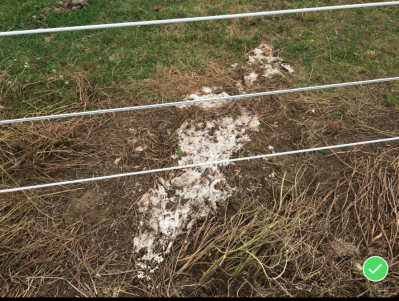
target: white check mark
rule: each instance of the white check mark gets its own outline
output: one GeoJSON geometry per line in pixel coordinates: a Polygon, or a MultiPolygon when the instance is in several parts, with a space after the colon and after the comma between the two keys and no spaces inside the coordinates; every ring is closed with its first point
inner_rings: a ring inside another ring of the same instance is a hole
{"type": "Polygon", "coordinates": [[[373,275],[382,265],[381,263],[373,272],[370,268],[369,270],[373,275]]]}

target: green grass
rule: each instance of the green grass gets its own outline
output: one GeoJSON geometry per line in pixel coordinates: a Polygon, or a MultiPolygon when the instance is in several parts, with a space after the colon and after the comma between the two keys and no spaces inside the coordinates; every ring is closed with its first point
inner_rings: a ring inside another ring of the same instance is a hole
{"type": "MultiPolygon", "coordinates": [[[[43,45],[43,38],[52,34],[27,35],[2,38],[2,43],[7,46],[2,49],[0,58],[3,65],[11,77],[17,77],[23,75],[22,79],[34,82],[42,79],[43,75],[52,76],[55,69],[58,75],[64,72],[89,71],[95,71],[89,79],[98,81],[105,86],[125,79],[131,76],[135,78],[145,78],[152,77],[155,73],[154,67],[158,64],[168,67],[182,64],[192,71],[200,69],[209,58],[215,57],[219,58],[234,54],[241,55],[242,47],[252,41],[248,39],[232,39],[228,45],[222,45],[226,42],[224,29],[230,21],[222,20],[217,22],[216,27],[211,23],[187,23],[186,34],[172,33],[165,34],[164,26],[147,26],[87,31],[65,32],[56,34],[49,43],[43,45]],[[24,62],[29,62],[30,68],[24,69],[24,62]],[[111,70],[118,64],[113,76],[111,70]],[[205,59],[196,58],[199,54],[203,55],[205,59]],[[110,56],[114,57],[115,61],[110,60],[110,56]],[[204,50],[203,43],[207,44],[204,50]],[[35,60],[40,57],[40,61],[35,60]],[[205,49],[206,53],[202,54],[205,49]]],[[[14,1],[7,1],[10,10],[0,16],[1,22],[0,31],[69,26],[75,26],[102,23],[164,19],[195,16],[195,12],[191,9],[182,10],[175,0],[165,4],[169,8],[159,12],[150,11],[154,5],[163,3],[163,1],[129,1],[121,0],[107,1],[91,0],[92,5],[87,8],[68,13],[49,13],[40,25],[36,21],[31,25],[27,24],[27,20],[37,20],[31,18],[38,15],[45,6],[43,2],[30,0],[14,6],[14,1]],[[35,9],[31,10],[32,4],[36,4],[35,9]]],[[[210,9],[209,13],[220,14],[227,13],[223,10],[210,9]]],[[[256,37],[252,42],[258,43],[256,37]]],[[[62,88],[63,81],[59,81],[62,88]]]]}
{"type": "MultiPolygon", "coordinates": [[[[0,104],[13,108],[13,115],[23,115],[38,111],[51,105],[58,107],[79,101],[75,92],[75,82],[72,75],[84,73],[91,83],[104,87],[127,86],[134,97],[140,93],[132,86],[134,82],[156,76],[164,68],[179,66],[191,71],[204,70],[211,59],[221,59],[231,62],[244,61],[244,53],[265,40],[273,41],[274,47],[281,51],[283,56],[299,72],[306,74],[295,84],[303,86],[357,80],[361,77],[378,78],[398,75],[399,27],[397,23],[399,15],[399,7],[391,6],[322,12],[198,22],[175,25],[159,25],[84,31],[64,32],[49,34],[24,35],[0,38],[0,55],[1,83],[10,88],[7,94],[0,99],[0,104]],[[26,81],[34,84],[24,90],[18,89],[17,84],[26,81]],[[51,36],[50,42],[44,44],[43,39],[51,36]],[[45,82],[53,79],[51,87],[45,82]]],[[[234,13],[334,5],[333,1],[285,1],[233,0],[228,2],[220,0],[188,1],[118,0],[107,1],[92,0],[87,8],[68,13],[50,13],[42,20],[39,13],[47,6],[47,1],[32,0],[22,1],[3,0],[0,10],[0,31],[5,31],[42,28],[177,18],[234,13]],[[157,13],[150,9],[156,5],[163,5],[167,8],[157,13]]],[[[395,105],[399,96],[392,94],[386,98],[387,105],[395,105]]],[[[398,83],[389,83],[391,88],[398,88],[398,83]]],[[[54,5],[58,0],[50,0],[54,5]]],[[[347,5],[353,1],[344,1],[347,5]]]]}
{"type": "Polygon", "coordinates": [[[318,150],[316,151],[324,154],[328,154],[328,150],[326,149],[322,149],[324,150],[318,150]]]}
{"type": "Polygon", "coordinates": [[[181,147],[179,146],[178,145],[176,153],[178,157],[180,157],[182,153],[181,147]]]}
{"type": "Polygon", "coordinates": [[[397,98],[393,95],[391,94],[387,94],[386,99],[386,100],[388,104],[388,105],[393,106],[399,106],[399,98],[397,98]]]}

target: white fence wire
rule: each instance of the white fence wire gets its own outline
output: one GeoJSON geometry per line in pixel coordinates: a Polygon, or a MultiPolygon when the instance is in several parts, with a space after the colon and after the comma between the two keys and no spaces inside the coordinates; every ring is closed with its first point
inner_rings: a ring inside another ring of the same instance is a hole
{"type": "Polygon", "coordinates": [[[136,172],[97,177],[76,180],[61,182],[52,183],[33,186],[30,186],[0,190],[0,193],[14,192],[32,189],[44,188],[57,186],[102,180],[105,180],[114,178],[145,174],[158,172],[169,171],[179,169],[191,168],[195,167],[218,164],[222,164],[239,161],[265,158],[277,156],[299,154],[308,152],[324,150],[329,149],[344,148],[353,146],[377,143],[399,140],[399,137],[395,137],[393,138],[389,138],[370,141],[357,142],[353,143],[322,147],[278,153],[254,156],[249,157],[237,158],[219,161],[207,162],[188,165],[171,167],[159,169],[148,170],[144,170],[136,172]]]}
{"type": "MultiPolygon", "coordinates": [[[[361,4],[332,6],[298,9],[251,13],[201,17],[163,20],[134,22],[80,26],[16,31],[0,32],[0,36],[8,36],[55,32],[85,30],[123,27],[177,23],[237,18],[296,13],[333,10],[381,6],[399,5],[399,1],[394,1],[390,2],[385,2],[361,4]]],[[[159,169],[149,170],[98,177],[30,186],[0,190],[0,193],[5,193],[50,187],[109,179],[121,177],[181,169],[217,164],[222,164],[239,161],[265,158],[277,156],[297,154],[321,150],[340,148],[377,143],[399,140],[398,137],[359,142],[301,150],[239,158],[230,159],[221,161],[207,162],[182,166],[178,166],[159,169]]],[[[0,121],[0,125],[5,124],[27,121],[32,121],[59,118],[117,112],[182,105],[211,101],[229,100],[243,98],[271,95],[296,92],[364,84],[391,81],[399,79],[399,77],[388,78],[371,80],[310,87],[250,94],[225,97],[211,99],[142,106],[104,110],[71,113],[45,116],[41,116],[0,121]]]]}
{"type": "Polygon", "coordinates": [[[336,10],[371,7],[384,6],[399,5],[399,1],[393,1],[389,2],[385,2],[371,3],[347,5],[329,6],[309,8],[295,9],[273,11],[250,13],[224,15],[186,18],[161,20],[146,21],[106,24],[92,25],[83,26],[65,27],[42,29],[24,30],[18,31],[0,32],[0,36],[6,36],[21,35],[43,33],[84,30],[99,29],[126,27],[139,26],[163,24],[180,23],[215,20],[236,18],[249,17],[254,17],[272,15],[286,14],[310,12],[336,10]]]}
{"type": "Polygon", "coordinates": [[[288,93],[299,92],[322,89],[333,88],[357,85],[393,81],[399,80],[399,77],[394,77],[392,78],[387,78],[370,80],[353,82],[342,83],[319,86],[308,87],[291,89],[285,90],[273,91],[249,94],[239,95],[208,99],[203,99],[199,100],[168,103],[149,105],[130,107],[120,108],[101,110],[80,112],[60,114],[44,116],[31,117],[6,120],[0,120],[0,124],[6,124],[30,121],[44,120],[79,116],[101,114],[137,110],[160,108],[164,107],[184,105],[194,104],[212,101],[231,100],[245,98],[264,96],[288,93]]]}

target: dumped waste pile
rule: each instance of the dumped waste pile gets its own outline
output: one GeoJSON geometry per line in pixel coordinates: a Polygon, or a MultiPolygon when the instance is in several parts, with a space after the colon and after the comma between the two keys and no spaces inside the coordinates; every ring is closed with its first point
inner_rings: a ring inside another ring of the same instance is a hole
{"type": "MultiPolygon", "coordinates": [[[[175,238],[186,230],[190,230],[197,221],[206,218],[208,214],[216,212],[219,203],[225,200],[230,196],[234,189],[228,185],[224,176],[217,165],[207,165],[183,170],[183,174],[173,178],[169,181],[160,178],[157,189],[151,189],[139,200],[139,210],[145,216],[140,223],[140,228],[145,229],[140,235],[134,238],[134,244],[135,252],[145,251],[145,255],[138,260],[159,263],[163,261],[160,250],[168,254],[175,238]]],[[[243,147],[244,143],[251,140],[246,134],[247,130],[257,131],[259,123],[257,116],[248,114],[244,110],[240,117],[226,117],[216,120],[201,122],[185,122],[177,132],[183,153],[179,159],[178,166],[230,159],[231,155],[243,147]]],[[[144,271],[139,274],[140,279],[146,277],[149,281],[149,276],[144,276],[144,271]]],[[[148,267],[150,272],[157,268],[148,267]]]]}
{"type": "MultiPolygon", "coordinates": [[[[266,78],[271,78],[275,77],[280,76],[287,72],[291,73],[295,71],[291,67],[283,58],[279,57],[277,52],[273,51],[271,47],[265,44],[260,45],[246,54],[247,59],[246,59],[248,67],[241,66],[241,68],[245,68],[247,75],[243,76],[242,81],[237,83],[237,87],[240,94],[246,94],[245,87],[249,88],[255,85],[257,80],[259,80],[259,76],[266,78]]],[[[235,64],[230,67],[236,68],[239,64],[235,64]]]]}
{"type": "MultiPolygon", "coordinates": [[[[190,232],[197,221],[203,220],[210,214],[215,214],[218,209],[218,205],[231,196],[235,189],[229,186],[223,174],[217,165],[205,165],[200,167],[185,169],[178,177],[172,172],[170,180],[159,178],[157,186],[148,190],[138,202],[139,210],[143,215],[139,227],[139,233],[134,238],[134,253],[143,254],[138,260],[139,279],[151,280],[151,275],[159,268],[159,264],[165,261],[163,255],[169,253],[173,245],[174,240],[182,233],[190,232]]],[[[248,135],[248,131],[258,131],[259,122],[257,114],[241,109],[241,116],[230,116],[202,122],[194,121],[185,121],[181,127],[176,131],[181,149],[181,154],[172,155],[172,159],[178,159],[178,166],[215,161],[227,160],[243,147],[245,143],[251,141],[248,135]]],[[[266,77],[274,77],[293,70],[288,63],[274,53],[271,47],[262,44],[247,54],[250,75],[243,76],[243,82],[237,84],[240,93],[245,93],[245,87],[251,87],[256,81],[259,75],[266,77]]],[[[201,91],[192,94],[185,98],[186,101],[216,98],[230,96],[220,87],[203,87],[201,91]]],[[[179,109],[194,105],[206,110],[223,107],[228,100],[223,100],[195,104],[179,105],[179,109]]],[[[225,163],[219,165],[226,165],[235,163],[225,163]]],[[[269,150],[275,149],[270,145],[269,150]]]]}

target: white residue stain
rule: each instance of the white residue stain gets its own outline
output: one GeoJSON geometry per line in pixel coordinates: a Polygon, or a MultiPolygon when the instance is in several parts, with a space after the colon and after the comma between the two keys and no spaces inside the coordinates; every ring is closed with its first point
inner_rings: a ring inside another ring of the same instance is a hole
{"type": "Polygon", "coordinates": [[[290,73],[294,72],[290,65],[286,62],[280,57],[276,55],[271,47],[265,44],[261,44],[255,49],[250,51],[247,55],[247,64],[252,67],[248,68],[251,72],[249,75],[244,76],[242,82],[238,82],[237,85],[239,92],[242,94],[246,93],[245,87],[252,87],[257,79],[259,75],[264,77],[269,78],[282,75],[284,70],[290,73]],[[254,71],[253,70],[255,66],[263,70],[263,74],[259,74],[254,71]]]}
{"type": "Polygon", "coordinates": [[[294,71],[292,67],[288,64],[287,63],[284,63],[280,64],[280,66],[287,70],[289,73],[293,73],[294,71]]]}
{"type": "Polygon", "coordinates": [[[251,72],[248,76],[244,76],[244,80],[245,84],[247,87],[251,87],[253,86],[255,81],[257,80],[258,76],[259,75],[254,72],[251,72]]]}
{"type": "MultiPolygon", "coordinates": [[[[205,219],[207,215],[216,213],[219,203],[226,200],[232,193],[234,189],[230,187],[217,165],[208,165],[195,168],[185,169],[181,175],[170,180],[159,179],[158,188],[150,189],[138,202],[139,209],[144,215],[139,235],[134,238],[134,253],[144,252],[144,256],[137,260],[149,264],[140,263],[139,267],[146,268],[152,264],[157,266],[148,272],[153,273],[163,260],[161,251],[168,255],[177,236],[185,232],[189,232],[194,224],[199,220],[205,219]]],[[[250,139],[246,133],[247,130],[258,131],[259,122],[256,115],[242,111],[242,115],[238,117],[226,117],[215,120],[200,122],[196,121],[186,122],[176,132],[182,152],[181,157],[171,156],[175,159],[179,158],[178,166],[214,161],[219,161],[229,159],[231,155],[239,150],[250,139]]],[[[148,280],[146,274],[142,273],[137,277],[148,280]]]]}
{"type": "MultiPolygon", "coordinates": [[[[140,232],[134,239],[134,253],[142,253],[138,267],[142,269],[139,273],[138,278],[148,280],[152,279],[143,270],[152,274],[158,269],[158,265],[164,261],[163,254],[168,254],[171,250],[174,240],[181,234],[185,233],[189,234],[193,226],[199,220],[204,219],[210,214],[214,214],[218,208],[218,204],[226,200],[235,189],[230,187],[216,164],[182,170],[180,175],[169,180],[160,178],[156,187],[148,190],[138,202],[139,210],[143,215],[139,228],[140,232]]],[[[256,114],[250,114],[243,110],[241,116],[228,117],[200,122],[196,121],[186,121],[176,132],[181,150],[181,156],[173,155],[172,159],[178,159],[178,166],[215,161],[221,161],[229,159],[231,155],[241,149],[244,143],[250,141],[247,130],[258,131],[259,122],[256,114]]],[[[237,85],[239,93],[246,93],[244,88],[253,86],[260,76],[265,77],[272,77],[280,75],[286,72],[290,73],[294,71],[283,59],[274,54],[273,49],[266,44],[262,44],[247,54],[248,72],[237,85]],[[254,70],[263,70],[261,75],[254,70]]],[[[201,91],[188,96],[183,100],[188,101],[228,97],[221,87],[202,87],[201,91]]],[[[178,105],[179,109],[195,105],[205,109],[223,107],[228,100],[222,100],[191,104],[178,105]]],[[[137,147],[134,151],[141,152],[147,147],[137,147]]],[[[270,145],[269,149],[273,154],[275,149],[270,145]]],[[[235,68],[239,65],[235,64],[231,68],[235,68]]],[[[275,177],[274,172],[269,177],[275,177]]],[[[173,134],[168,130],[169,135],[173,134]]]]}
{"type": "Polygon", "coordinates": [[[140,279],[146,279],[148,281],[152,280],[151,279],[151,277],[147,276],[144,271],[139,271],[138,276],[136,276],[140,279]]]}
{"type": "Polygon", "coordinates": [[[144,149],[148,148],[146,146],[144,147],[140,146],[136,148],[135,147],[135,152],[143,152],[144,150],[144,149]]]}
{"type": "Polygon", "coordinates": [[[203,92],[208,93],[212,93],[212,89],[208,87],[203,87],[202,90],[203,92]]]}
{"type": "MultiPolygon", "coordinates": [[[[247,75],[243,76],[242,81],[237,83],[238,93],[243,94],[247,93],[245,89],[253,87],[260,76],[268,78],[279,76],[286,72],[292,73],[294,71],[289,64],[280,57],[276,55],[271,47],[265,44],[261,44],[256,48],[248,52],[247,57],[247,63],[249,66],[247,75]],[[263,74],[259,74],[253,69],[263,70],[263,74]]],[[[227,93],[223,92],[218,94],[215,92],[222,89],[217,87],[210,88],[208,87],[203,87],[201,91],[190,95],[183,100],[188,101],[208,99],[226,97],[228,97],[227,93]]],[[[185,108],[194,105],[198,106],[204,109],[216,108],[221,107],[230,100],[222,100],[218,101],[212,101],[200,103],[178,105],[179,108],[185,108]]],[[[231,65],[232,68],[236,68],[238,63],[231,65]]]]}
{"type": "MultiPolygon", "coordinates": [[[[206,99],[210,99],[217,98],[226,97],[230,96],[226,93],[224,92],[218,94],[212,93],[211,94],[212,90],[210,88],[204,87],[203,91],[203,93],[205,89],[207,91],[211,90],[211,92],[205,92],[209,94],[207,94],[200,96],[196,94],[192,94],[183,100],[185,101],[192,101],[206,99]]],[[[221,107],[229,100],[220,100],[218,101],[210,101],[201,103],[193,104],[187,104],[178,105],[177,107],[181,108],[185,108],[190,106],[192,105],[196,105],[201,107],[205,109],[221,107]]]]}

